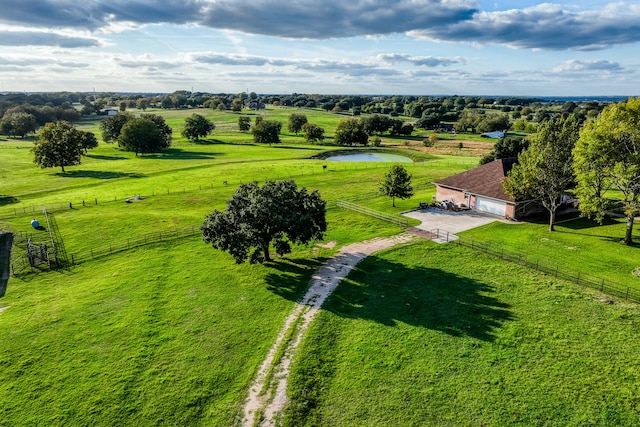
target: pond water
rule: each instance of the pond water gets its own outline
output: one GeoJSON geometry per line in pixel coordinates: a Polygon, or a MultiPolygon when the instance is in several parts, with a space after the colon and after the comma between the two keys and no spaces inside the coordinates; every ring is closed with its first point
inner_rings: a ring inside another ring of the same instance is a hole
{"type": "Polygon", "coordinates": [[[368,153],[363,153],[340,155],[332,156],[326,159],[328,161],[351,162],[414,162],[410,158],[403,156],[393,154],[383,153],[376,153],[366,152],[368,153]]]}

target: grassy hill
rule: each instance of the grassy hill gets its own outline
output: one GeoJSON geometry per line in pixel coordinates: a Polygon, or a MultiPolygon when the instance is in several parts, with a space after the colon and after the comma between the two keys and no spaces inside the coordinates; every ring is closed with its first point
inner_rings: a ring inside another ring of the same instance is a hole
{"type": "MultiPolygon", "coordinates": [[[[343,245],[403,231],[394,225],[335,207],[337,198],[358,199],[358,203],[395,215],[430,200],[435,191],[431,182],[477,165],[478,157],[411,154],[424,160],[406,165],[417,188],[414,198],[392,202],[377,193],[377,184],[389,164],[330,163],[314,157],[337,146],[305,145],[302,137],[284,132],[282,144],[270,147],[252,144],[251,135],[236,132],[237,114],[198,109],[217,124],[213,135],[196,144],[180,137],[182,122],[193,110],[158,111],[174,129],[174,146],[164,152],[136,157],[104,142],[65,174],[53,169],[38,169],[32,162],[31,141],[0,140],[0,228],[46,241],[47,233],[31,229],[31,218],[40,218],[43,204],[55,216],[68,253],[78,253],[154,232],[169,232],[181,227],[197,227],[212,209],[222,209],[240,182],[291,179],[311,190],[317,189],[328,202],[326,241],[335,245],[302,247],[268,265],[235,265],[231,256],[207,247],[197,235],[147,245],[84,262],[68,270],[11,277],[6,296],[0,299],[0,377],[2,425],[237,425],[247,388],[295,302],[304,291],[315,269],[343,245]],[[137,194],[144,200],[124,203],[137,194]]],[[[633,350],[639,317],[638,306],[611,301],[603,296],[460,247],[424,242],[380,253],[366,260],[338,289],[311,330],[296,361],[290,391],[293,401],[284,421],[290,425],[638,425],[638,365],[633,350]]],[[[507,228],[495,224],[467,233],[471,236],[547,256],[593,272],[640,281],[631,273],[638,248],[623,247],[611,239],[625,226],[613,222],[606,227],[561,225],[559,234],[544,234],[545,224],[524,224],[507,228]],[[625,259],[624,267],[611,260],[625,259]]],[[[342,116],[305,110],[310,122],[322,125],[330,135],[342,116]]],[[[290,109],[272,109],[259,113],[286,122],[290,109]]],[[[98,122],[91,118],[79,126],[98,133],[98,122]]],[[[397,141],[383,137],[383,149],[397,148],[397,141]]]]}

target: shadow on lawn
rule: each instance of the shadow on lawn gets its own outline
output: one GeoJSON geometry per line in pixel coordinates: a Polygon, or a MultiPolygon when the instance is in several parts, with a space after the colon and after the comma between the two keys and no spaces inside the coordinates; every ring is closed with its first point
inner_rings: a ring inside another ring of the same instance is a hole
{"type": "MultiPolygon", "coordinates": [[[[486,341],[494,340],[494,331],[505,322],[514,318],[508,306],[492,295],[493,287],[484,283],[437,269],[420,267],[411,268],[379,258],[374,255],[369,257],[354,268],[348,278],[342,281],[333,295],[328,299],[322,308],[345,318],[358,318],[370,320],[393,327],[399,322],[443,332],[453,336],[467,336],[486,341]]],[[[296,260],[288,264],[280,264],[277,268],[282,270],[269,275],[266,280],[272,291],[290,300],[297,300],[307,288],[308,281],[302,279],[311,276],[321,261],[296,260]]]]}
{"type": "Polygon", "coordinates": [[[106,171],[78,170],[74,171],[59,172],[55,173],[56,176],[70,178],[83,178],[106,179],[113,179],[126,177],[131,178],[141,178],[147,176],[139,173],[130,173],[106,171]]]}
{"type": "Polygon", "coordinates": [[[20,201],[16,197],[8,195],[1,195],[0,193],[0,206],[8,205],[10,204],[17,203],[20,201]]]}
{"type": "Polygon", "coordinates": [[[127,158],[122,156],[117,156],[101,155],[87,154],[86,157],[101,160],[123,160],[127,158]]]}
{"type": "Polygon", "coordinates": [[[181,149],[175,148],[167,148],[169,149],[164,149],[160,152],[156,153],[145,153],[144,155],[138,156],[142,159],[155,159],[178,160],[210,159],[214,159],[218,156],[224,155],[224,153],[201,152],[191,151],[186,151],[181,149]]]}
{"type": "Polygon", "coordinates": [[[295,301],[301,298],[307,290],[313,274],[318,268],[329,259],[325,257],[313,259],[294,259],[282,258],[276,259],[267,265],[273,267],[272,272],[268,273],[266,277],[266,282],[269,290],[282,297],[288,300],[295,301]]]}

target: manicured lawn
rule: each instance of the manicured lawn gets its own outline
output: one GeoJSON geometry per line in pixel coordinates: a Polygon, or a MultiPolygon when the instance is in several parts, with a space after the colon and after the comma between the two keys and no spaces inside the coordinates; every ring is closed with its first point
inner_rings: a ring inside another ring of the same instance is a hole
{"type": "Polygon", "coordinates": [[[458,246],[422,242],[399,249],[387,251],[366,259],[334,293],[308,334],[295,365],[290,388],[293,404],[287,415],[287,425],[328,425],[351,426],[375,425],[430,426],[580,425],[631,426],[640,424],[640,368],[635,343],[640,313],[635,305],[605,304],[602,296],[458,246]]]}
{"type": "MultiPolygon", "coordinates": [[[[288,114],[301,111],[332,134],[342,116],[319,111],[273,108],[243,113],[283,121],[283,143],[274,147],[254,145],[250,135],[237,132],[237,113],[208,110],[157,110],[174,129],[174,146],[162,153],[136,157],[104,142],[64,175],[53,169],[38,169],[32,162],[31,141],[0,140],[0,227],[46,240],[47,233],[34,231],[29,224],[45,204],[54,213],[68,253],[100,247],[144,234],[200,225],[210,211],[222,208],[241,182],[292,179],[301,187],[319,191],[328,202],[326,246],[296,247],[293,253],[268,265],[234,265],[232,257],[204,245],[197,236],[142,247],[82,263],[69,271],[40,273],[11,278],[6,296],[0,299],[2,332],[0,336],[0,425],[237,425],[247,388],[294,303],[305,289],[316,267],[344,245],[400,232],[400,227],[336,207],[335,200],[344,199],[395,215],[414,208],[434,195],[433,181],[475,167],[479,158],[439,156],[407,165],[417,194],[391,207],[391,199],[378,194],[378,182],[391,164],[335,163],[311,157],[337,147],[304,144],[301,136],[286,132],[288,114]],[[196,111],[217,123],[213,136],[192,144],[180,136],[183,119],[196,111]],[[126,204],[124,198],[141,195],[145,199],[126,204]]],[[[287,414],[287,425],[638,425],[638,364],[634,346],[640,315],[636,306],[604,303],[605,297],[460,247],[422,242],[369,257],[338,289],[315,324],[296,363],[290,393],[294,404],[287,414]]],[[[559,224],[557,233],[548,234],[545,224],[490,225],[464,234],[562,262],[575,268],[636,283],[637,249],[618,244],[624,228],[615,221],[601,228],[579,221],[559,224]]],[[[98,132],[96,118],[82,121],[81,128],[98,132]]],[[[397,139],[385,140],[382,145],[399,144],[397,139]]]]}
{"type": "Polygon", "coordinates": [[[56,272],[11,279],[8,292],[1,303],[10,307],[0,313],[3,331],[0,335],[0,363],[1,425],[209,425],[228,426],[233,424],[255,370],[266,354],[292,304],[303,290],[319,260],[303,258],[277,262],[275,266],[234,265],[227,255],[206,247],[197,237],[138,249],[79,266],[68,272],[56,272]]]}
{"type": "MultiPolygon", "coordinates": [[[[626,222],[621,219],[608,219],[602,226],[588,219],[576,218],[571,220],[561,221],[556,225],[556,231],[548,232],[548,226],[544,221],[531,223],[507,224],[497,222],[462,233],[463,236],[495,244],[508,249],[525,253],[529,256],[549,261],[567,267],[640,289],[640,279],[633,271],[640,266],[640,246],[628,247],[621,243],[625,232],[626,222]]],[[[640,243],[640,231],[635,227],[634,240],[640,243]]]]}

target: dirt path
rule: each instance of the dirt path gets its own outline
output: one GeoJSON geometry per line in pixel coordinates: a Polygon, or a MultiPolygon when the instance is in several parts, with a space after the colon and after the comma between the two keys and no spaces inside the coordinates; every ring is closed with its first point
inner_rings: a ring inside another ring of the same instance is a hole
{"type": "Polygon", "coordinates": [[[373,253],[410,240],[414,236],[404,233],[393,237],[375,239],[346,246],[336,255],[316,271],[307,292],[297,304],[286,320],[266,358],[260,368],[253,384],[250,388],[243,415],[243,426],[253,427],[257,425],[265,427],[275,426],[288,400],[286,393],[287,383],[290,367],[300,343],[309,325],[326,299],[335,289],[341,280],[346,277],[356,264],[373,253]],[[276,361],[276,354],[280,356],[276,361]]]}

